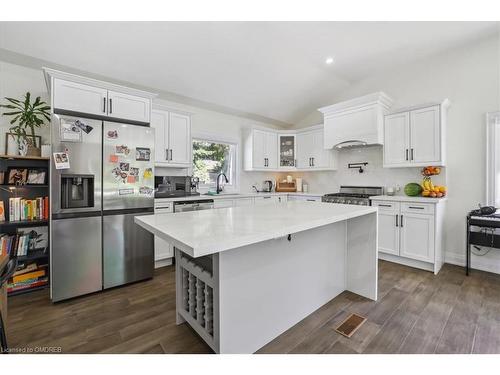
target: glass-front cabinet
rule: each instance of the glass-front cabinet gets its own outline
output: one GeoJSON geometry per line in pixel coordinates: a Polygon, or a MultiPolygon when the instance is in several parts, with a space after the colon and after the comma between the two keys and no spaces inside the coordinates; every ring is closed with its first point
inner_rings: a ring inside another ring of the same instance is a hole
{"type": "Polygon", "coordinates": [[[296,136],[293,134],[278,134],[279,159],[279,168],[296,168],[296,136]]]}

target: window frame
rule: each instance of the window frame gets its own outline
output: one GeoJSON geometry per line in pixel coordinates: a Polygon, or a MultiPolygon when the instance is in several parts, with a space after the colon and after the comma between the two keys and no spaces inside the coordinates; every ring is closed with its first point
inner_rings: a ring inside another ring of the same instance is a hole
{"type": "MultiPolygon", "coordinates": [[[[240,167],[239,163],[240,157],[240,143],[238,139],[231,137],[222,136],[218,134],[201,132],[193,132],[191,139],[191,151],[193,154],[193,141],[205,141],[209,142],[227,144],[234,147],[233,170],[233,184],[225,184],[225,192],[235,193],[239,191],[240,167]]],[[[205,193],[211,188],[215,188],[215,183],[209,184],[202,184],[200,181],[199,190],[201,193],[205,193]]],[[[191,167],[191,174],[195,173],[194,172],[194,157],[191,167]]]]}
{"type": "Polygon", "coordinates": [[[500,112],[490,112],[486,114],[487,138],[486,153],[486,204],[491,206],[500,207],[500,194],[497,194],[498,189],[500,189],[500,178],[497,177],[500,173],[500,112]]]}

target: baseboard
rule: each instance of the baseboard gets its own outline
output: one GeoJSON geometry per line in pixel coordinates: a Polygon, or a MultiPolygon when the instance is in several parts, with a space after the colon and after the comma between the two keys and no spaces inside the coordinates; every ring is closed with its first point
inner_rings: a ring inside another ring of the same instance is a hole
{"type": "Polygon", "coordinates": [[[411,267],[420,269],[432,272],[434,272],[434,265],[430,263],[425,262],[411,259],[399,256],[379,252],[378,257],[383,260],[404,265],[411,267]]]}
{"type": "Polygon", "coordinates": [[[155,269],[167,266],[172,265],[172,259],[174,258],[166,258],[168,259],[164,259],[157,261],[155,261],[155,265],[154,267],[155,269]]]}
{"type": "MultiPolygon", "coordinates": [[[[483,271],[500,274],[500,262],[495,259],[481,257],[473,255],[471,261],[471,268],[483,271]]],[[[465,267],[466,261],[465,254],[460,254],[449,251],[445,253],[445,263],[461,266],[465,267]]]]}

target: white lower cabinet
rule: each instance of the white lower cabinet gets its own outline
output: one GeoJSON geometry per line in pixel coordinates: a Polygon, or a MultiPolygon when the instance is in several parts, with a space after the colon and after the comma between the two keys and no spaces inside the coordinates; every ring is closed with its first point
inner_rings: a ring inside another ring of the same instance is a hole
{"type": "Polygon", "coordinates": [[[253,205],[253,198],[240,198],[234,200],[234,206],[237,207],[244,206],[248,206],[253,205]]]}
{"type": "Polygon", "coordinates": [[[155,251],[155,262],[174,257],[173,245],[155,235],[154,241],[155,251]]]}
{"type": "Polygon", "coordinates": [[[438,201],[434,203],[414,203],[379,200],[373,200],[372,205],[378,207],[379,211],[378,216],[379,258],[400,263],[411,266],[428,270],[437,273],[443,264],[442,250],[442,237],[441,232],[444,209],[444,202],[438,201]]]}
{"type": "Polygon", "coordinates": [[[261,197],[255,197],[254,199],[254,203],[257,205],[263,205],[268,204],[279,203],[280,201],[279,197],[277,196],[263,196],[261,197]]]}
{"type": "Polygon", "coordinates": [[[434,215],[411,213],[405,213],[401,215],[401,238],[400,255],[410,258],[428,262],[434,262],[434,215]]]}

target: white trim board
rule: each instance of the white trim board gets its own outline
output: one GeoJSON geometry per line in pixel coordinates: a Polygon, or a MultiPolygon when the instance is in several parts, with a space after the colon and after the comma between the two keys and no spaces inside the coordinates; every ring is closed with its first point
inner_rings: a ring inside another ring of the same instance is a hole
{"type": "MultiPolygon", "coordinates": [[[[472,255],[471,264],[471,269],[479,270],[493,273],[500,274],[500,262],[493,260],[490,258],[483,259],[485,258],[472,255]]],[[[446,251],[445,254],[445,263],[447,263],[464,267],[466,262],[465,254],[460,254],[453,252],[446,251]]]]}

